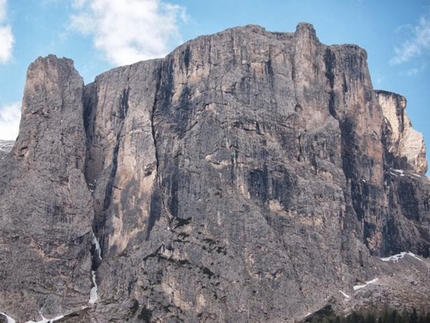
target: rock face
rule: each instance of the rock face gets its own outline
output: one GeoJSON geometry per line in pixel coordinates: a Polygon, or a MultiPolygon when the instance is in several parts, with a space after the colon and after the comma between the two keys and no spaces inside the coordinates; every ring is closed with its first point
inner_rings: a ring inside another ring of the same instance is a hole
{"type": "Polygon", "coordinates": [[[399,95],[373,90],[364,50],[354,45],[327,46],[320,43],[311,24],[299,24],[295,33],[271,33],[258,26],[235,28],[188,42],[163,59],[142,62],[106,72],[85,87],[69,59],[39,58],[30,66],[24,95],[20,133],[13,151],[2,162],[0,181],[1,240],[0,311],[20,321],[64,316],[61,322],[271,322],[294,321],[330,303],[339,312],[376,303],[397,307],[430,304],[427,293],[430,283],[427,278],[430,237],[430,184],[424,175],[427,163],[422,138],[410,126],[399,95]],[[407,251],[420,255],[402,277],[412,277],[423,288],[397,283],[392,274],[403,271],[402,264],[392,265],[377,258],[407,251]],[[352,290],[357,281],[369,281],[378,288],[352,290]]]}
{"type": "Polygon", "coordinates": [[[388,159],[396,168],[409,169],[419,174],[425,174],[427,171],[427,162],[423,135],[412,128],[411,123],[405,111],[406,105],[406,98],[400,95],[394,93],[383,91],[376,91],[377,97],[385,118],[386,118],[386,129],[385,129],[388,159]]]}
{"type": "Polygon", "coordinates": [[[83,120],[83,80],[73,68],[73,61],[66,59],[60,60],[53,56],[37,59],[28,69],[19,135],[11,154],[4,159],[1,169],[0,196],[1,231],[0,244],[0,284],[1,288],[0,311],[7,313],[20,323],[27,319],[39,319],[39,310],[45,314],[54,314],[66,310],[79,309],[88,302],[91,285],[91,250],[93,213],[91,193],[86,188],[84,172],[86,148],[85,144],[86,138],[83,120]]]}

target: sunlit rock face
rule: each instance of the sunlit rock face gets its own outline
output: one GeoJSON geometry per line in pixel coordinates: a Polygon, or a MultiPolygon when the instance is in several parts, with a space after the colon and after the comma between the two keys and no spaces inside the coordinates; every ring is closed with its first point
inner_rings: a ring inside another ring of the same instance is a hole
{"type": "Polygon", "coordinates": [[[294,33],[271,33],[257,25],[235,28],[187,42],[162,59],[147,61],[107,71],[85,87],[71,60],[54,57],[39,58],[30,66],[24,95],[20,133],[12,152],[3,160],[0,172],[1,256],[0,311],[20,321],[63,316],[62,322],[205,322],[279,322],[300,319],[328,304],[339,313],[376,304],[394,306],[428,305],[426,276],[429,252],[429,181],[424,175],[427,164],[423,145],[416,156],[409,147],[415,142],[409,122],[392,113],[394,93],[374,92],[368,70],[366,51],[355,45],[328,46],[320,43],[312,26],[302,23],[294,33]],[[408,250],[419,258],[406,256],[394,264],[379,259],[408,250]],[[396,282],[395,277],[413,277],[423,289],[396,282]]]}
{"type": "Polygon", "coordinates": [[[376,91],[377,97],[385,118],[386,118],[386,137],[387,147],[386,149],[390,160],[395,168],[407,168],[416,173],[423,175],[427,172],[427,162],[424,138],[422,134],[413,128],[405,110],[406,106],[406,98],[400,95],[391,92],[383,91],[376,91]]]}

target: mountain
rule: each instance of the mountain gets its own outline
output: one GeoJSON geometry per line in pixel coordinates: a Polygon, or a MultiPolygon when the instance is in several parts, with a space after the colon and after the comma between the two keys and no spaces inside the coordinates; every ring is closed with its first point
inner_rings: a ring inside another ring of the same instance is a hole
{"type": "Polygon", "coordinates": [[[355,45],[323,45],[311,25],[302,22],[293,33],[269,32],[258,26],[237,27],[187,42],[162,59],[146,61],[113,69],[96,77],[95,82],[85,85],[70,59],[51,56],[36,59],[28,69],[19,135],[11,152],[1,161],[0,174],[1,253],[0,258],[0,316],[10,321],[103,322],[292,322],[310,317],[324,307],[342,316],[353,310],[405,309],[422,311],[429,307],[430,189],[423,136],[414,130],[405,112],[406,99],[400,95],[373,89],[365,50],[355,45]]]}

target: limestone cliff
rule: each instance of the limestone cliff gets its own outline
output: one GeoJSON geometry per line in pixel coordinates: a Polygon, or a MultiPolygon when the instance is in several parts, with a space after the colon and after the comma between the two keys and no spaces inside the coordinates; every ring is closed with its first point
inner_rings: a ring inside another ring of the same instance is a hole
{"type": "Polygon", "coordinates": [[[394,93],[383,91],[376,91],[377,97],[383,113],[386,123],[386,131],[385,129],[387,147],[386,151],[389,155],[387,159],[391,162],[395,168],[407,169],[423,175],[427,172],[427,160],[423,135],[414,129],[405,111],[406,105],[406,98],[400,95],[394,93]]]}
{"type": "Polygon", "coordinates": [[[65,316],[61,322],[287,322],[302,318],[328,304],[338,312],[384,304],[395,307],[429,306],[428,258],[430,244],[429,183],[424,174],[427,165],[422,137],[415,135],[395,94],[373,91],[364,50],[355,45],[327,46],[320,43],[311,24],[299,24],[294,33],[271,33],[258,26],[234,28],[185,43],[164,58],[117,68],[98,76],[93,83],[84,86],[70,59],[39,58],[29,68],[23,102],[20,133],[12,152],[2,162],[0,177],[1,251],[0,312],[21,321],[65,316]],[[379,258],[410,250],[396,264],[379,258]],[[410,278],[420,285],[410,285],[410,278]]]}

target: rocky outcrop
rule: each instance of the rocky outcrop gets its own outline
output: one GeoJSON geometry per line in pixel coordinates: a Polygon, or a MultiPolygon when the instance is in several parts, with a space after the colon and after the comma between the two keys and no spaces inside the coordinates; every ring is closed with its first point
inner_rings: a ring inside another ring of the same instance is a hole
{"type": "Polygon", "coordinates": [[[426,154],[424,139],[423,135],[419,132],[412,128],[412,124],[407,115],[405,110],[406,106],[406,98],[400,95],[391,92],[383,91],[376,91],[377,97],[382,110],[386,123],[385,135],[386,133],[386,149],[388,162],[392,163],[394,168],[403,169],[408,169],[422,175],[426,173],[428,168],[426,154]]]}
{"type": "MultiPolygon", "coordinates": [[[[2,218],[2,247],[7,248],[0,258],[2,265],[0,311],[21,320],[38,319],[39,311],[48,318],[64,315],[63,322],[117,321],[146,322],[277,322],[298,320],[330,303],[340,312],[372,305],[372,293],[354,292],[353,285],[380,278],[378,305],[405,306],[404,287],[391,278],[394,269],[378,258],[406,251],[428,258],[430,245],[429,182],[424,175],[425,154],[410,159],[394,135],[395,123],[385,114],[381,93],[373,90],[364,50],[355,45],[327,46],[320,43],[311,24],[299,24],[295,33],[271,33],[258,26],[235,28],[185,43],[163,59],[142,62],[106,72],[84,87],[70,60],[52,57],[40,58],[30,66],[24,97],[20,133],[12,154],[4,160],[1,172],[0,203],[2,218]],[[15,278],[16,269],[24,264],[31,266],[15,278]],[[401,304],[390,304],[390,299],[401,299],[401,304]],[[350,295],[348,303],[341,292],[350,295]]],[[[428,305],[423,289],[409,288],[409,299],[428,305]]],[[[424,264],[413,273],[423,286],[430,286],[423,278],[429,264],[421,258],[424,264]]]]}
{"type": "Polygon", "coordinates": [[[48,317],[65,311],[79,309],[88,303],[91,286],[91,250],[93,213],[91,193],[87,190],[84,174],[86,137],[83,124],[83,80],[73,68],[73,61],[66,59],[60,60],[53,56],[39,59],[29,66],[23,102],[20,132],[11,155],[4,158],[0,173],[0,208],[2,233],[0,237],[0,284],[1,288],[0,307],[2,312],[7,313],[20,323],[31,319],[40,321],[39,311],[48,317]]]}

